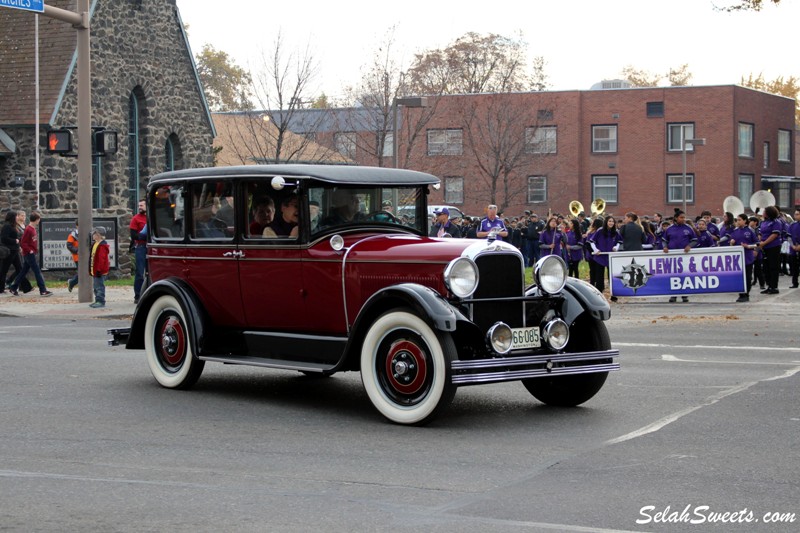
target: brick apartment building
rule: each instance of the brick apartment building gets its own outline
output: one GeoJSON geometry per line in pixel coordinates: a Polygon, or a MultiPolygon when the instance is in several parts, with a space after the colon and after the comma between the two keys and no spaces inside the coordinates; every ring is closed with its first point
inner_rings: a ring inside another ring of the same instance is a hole
{"type": "MultiPolygon", "coordinates": [[[[398,148],[399,166],[430,172],[444,179],[442,189],[433,192],[429,203],[458,205],[465,213],[479,215],[488,203],[497,203],[508,217],[527,211],[567,213],[570,201],[579,200],[588,209],[593,199],[604,198],[608,212],[619,215],[627,211],[672,213],[674,208],[683,206],[683,154],[681,139],[705,139],[705,145],[686,148],[686,210],[691,216],[707,209],[721,217],[723,201],[729,195],[739,196],[747,207],[753,191],[770,189],[779,206],[787,210],[800,201],[795,155],[795,100],[735,85],[718,86],[648,88],[445,96],[430,100],[427,108],[399,107],[398,148]]],[[[354,128],[355,120],[326,120],[330,128],[314,132],[316,141],[333,146],[359,164],[392,166],[391,131],[387,133],[380,159],[376,130],[354,128]],[[346,122],[353,131],[341,131],[346,122]]],[[[292,130],[309,135],[307,125],[298,120],[292,130]]],[[[337,115],[352,115],[354,110],[330,110],[337,115]]],[[[309,110],[309,115],[318,115],[321,110],[309,110]]]]}

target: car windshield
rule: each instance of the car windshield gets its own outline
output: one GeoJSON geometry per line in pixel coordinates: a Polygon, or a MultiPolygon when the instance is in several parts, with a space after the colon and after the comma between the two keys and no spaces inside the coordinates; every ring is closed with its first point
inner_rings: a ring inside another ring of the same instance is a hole
{"type": "Polygon", "coordinates": [[[401,225],[423,232],[426,224],[426,217],[423,209],[424,189],[420,187],[365,187],[321,186],[309,188],[309,200],[312,234],[338,227],[349,227],[361,225],[387,224],[392,226],[401,225]]]}

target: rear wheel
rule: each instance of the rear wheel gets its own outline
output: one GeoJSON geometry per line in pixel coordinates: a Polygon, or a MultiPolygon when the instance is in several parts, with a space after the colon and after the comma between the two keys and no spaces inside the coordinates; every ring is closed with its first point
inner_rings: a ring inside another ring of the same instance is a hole
{"type": "Polygon", "coordinates": [[[454,396],[456,387],[451,383],[450,362],[455,359],[456,350],[451,336],[447,333],[435,331],[424,321],[412,313],[401,310],[386,312],[372,324],[364,340],[360,359],[362,380],[369,398],[377,410],[388,419],[399,424],[420,425],[430,421],[449,405],[454,396]]]}
{"type": "MultiPolygon", "coordinates": [[[[591,399],[602,387],[607,378],[608,372],[565,376],[557,376],[527,379],[521,381],[527,390],[538,400],[548,405],[568,407],[577,406],[591,399]]],[[[573,353],[607,350],[611,347],[608,331],[602,321],[588,317],[578,320],[570,332],[570,340],[566,347],[566,352],[573,353]]]]}
{"type": "Polygon", "coordinates": [[[205,362],[194,358],[184,313],[178,301],[172,296],[160,296],[148,311],[145,327],[145,348],[148,364],[155,379],[164,387],[178,389],[187,389],[193,386],[201,375],[205,362]]]}

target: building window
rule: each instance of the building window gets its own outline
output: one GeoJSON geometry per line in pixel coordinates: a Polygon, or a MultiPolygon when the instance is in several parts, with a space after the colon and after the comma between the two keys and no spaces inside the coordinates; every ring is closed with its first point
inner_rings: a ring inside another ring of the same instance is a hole
{"type": "Polygon", "coordinates": [[[463,204],[464,200],[464,177],[445,177],[444,182],[445,180],[444,202],[450,204],[463,204]]]}
{"type": "Polygon", "coordinates": [[[345,157],[352,159],[354,159],[356,155],[356,132],[343,132],[334,134],[334,144],[336,151],[345,157]]]}
{"type": "MultiPolygon", "coordinates": [[[[684,199],[684,177],[681,173],[676,175],[667,175],[667,199],[668,203],[683,203],[684,199]]],[[[685,188],[686,192],[686,203],[694,203],[694,174],[686,174],[686,184],[685,188]]]]}
{"type": "Polygon", "coordinates": [[[592,199],[602,199],[609,203],[618,203],[618,176],[614,175],[597,175],[592,177],[592,199]]]}
{"type": "MultiPolygon", "coordinates": [[[[694,124],[690,123],[672,123],[668,125],[668,151],[683,151],[683,139],[694,139],[694,124]]],[[[690,144],[685,146],[686,152],[690,152],[694,150],[694,146],[690,144]]]]}
{"type": "Polygon", "coordinates": [[[770,146],[769,142],[764,142],[763,145],[763,168],[766,169],[769,167],[770,153],[770,146]]]}
{"type": "Polygon", "coordinates": [[[104,157],[96,156],[92,158],[92,207],[95,209],[99,209],[103,207],[102,197],[103,169],[102,165],[104,157]]]}
{"type": "Polygon", "coordinates": [[[599,125],[597,126],[592,126],[592,151],[595,153],[611,153],[617,151],[617,125],[599,125]]]}
{"type": "Polygon", "coordinates": [[[537,120],[542,121],[552,121],[554,116],[553,110],[547,109],[540,109],[537,113],[537,120]]]}
{"type": "Polygon", "coordinates": [[[660,102],[646,102],[646,110],[647,116],[652,118],[657,117],[664,117],[664,101],[660,102]]]}
{"type": "Polygon", "coordinates": [[[427,155],[431,156],[440,155],[462,155],[463,133],[462,129],[436,129],[427,131],[427,155]]]}
{"type": "Polygon", "coordinates": [[[543,127],[528,127],[525,131],[525,149],[526,153],[543,154],[553,154],[557,152],[557,128],[554,126],[547,126],[543,127]]]}
{"type": "MultiPolygon", "coordinates": [[[[394,133],[392,132],[386,132],[384,135],[382,157],[393,157],[393,153],[394,133]]],[[[380,132],[378,135],[380,136],[380,132]]]]}
{"type": "Polygon", "coordinates": [[[791,131],[787,130],[778,130],[778,156],[777,158],[779,162],[791,162],[791,131]]]}
{"type": "Polygon", "coordinates": [[[165,171],[171,171],[175,169],[174,149],[171,138],[168,138],[165,144],[165,171]]]}
{"type": "MultiPolygon", "coordinates": [[[[745,206],[745,207],[749,206],[749,201],[754,191],[754,176],[751,174],[739,174],[738,179],[738,196],[745,206]]],[[[740,213],[734,213],[735,217],[740,213]]]]}
{"type": "Polygon", "coordinates": [[[144,115],[144,95],[140,87],[136,87],[129,97],[128,150],[128,206],[131,212],[136,212],[138,201],[144,197],[144,185],[141,178],[142,170],[142,139],[140,133],[144,127],[142,119],[144,115]]]}
{"type": "Polygon", "coordinates": [[[738,128],[738,153],[739,157],[754,157],[754,125],[746,123],[739,123],[738,128]]]}
{"type": "Polygon", "coordinates": [[[528,179],[528,184],[527,203],[545,203],[547,200],[547,180],[546,176],[530,176],[528,179]]]}
{"type": "Polygon", "coordinates": [[[775,182],[770,184],[769,188],[775,197],[776,201],[776,206],[785,212],[789,210],[791,205],[790,201],[791,199],[791,184],[787,182],[775,182]]]}

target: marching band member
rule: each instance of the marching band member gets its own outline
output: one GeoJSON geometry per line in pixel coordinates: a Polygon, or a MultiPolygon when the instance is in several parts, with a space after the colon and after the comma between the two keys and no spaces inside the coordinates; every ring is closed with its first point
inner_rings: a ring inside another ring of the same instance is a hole
{"type": "Polygon", "coordinates": [[[595,269],[595,278],[596,288],[603,293],[605,286],[605,273],[609,263],[609,259],[607,253],[616,250],[621,239],[617,231],[615,218],[609,215],[605,217],[602,228],[597,230],[591,237],[589,241],[592,251],[594,261],[589,265],[595,269]]]}
{"type": "Polygon", "coordinates": [[[774,206],[767,206],[764,211],[764,219],[761,224],[760,229],[760,233],[761,241],[759,245],[764,254],[764,269],[767,288],[761,291],[761,294],[779,294],[778,283],[780,263],[780,251],[781,247],[783,226],[779,219],[779,210],[774,206]]]}
{"type": "Polygon", "coordinates": [[[749,295],[753,282],[753,268],[755,261],[755,252],[758,242],[758,237],[755,231],[748,224],[748,216],[745,214],[740,214],[736,219],[736,228],[729,233],[729,245],[734,246],[741,245],[744,249],[746,281],[746,292],[740,294],[736,302],[749,302],[749,295]]]}
{"type": "MultiPolygon", "coordinates": [[[[697,236],[693,228],[686,224],[686,217],[684,212],[678,208],[675,209],[674,223],[663,232],[662,241],[663,253],[667,253],[671,250],[678,250],[682,249],[686,253],[697,244],[698,240],[697,236]]],[[[676,297],[670,297],[669,302],[672,303],[676,302],[676,297]]],[[[687,302],[689,301],[687,296],[682,296],[682,301],[687,302]]]]}

